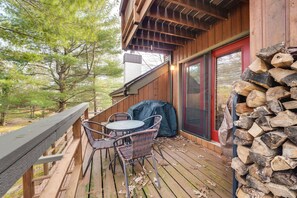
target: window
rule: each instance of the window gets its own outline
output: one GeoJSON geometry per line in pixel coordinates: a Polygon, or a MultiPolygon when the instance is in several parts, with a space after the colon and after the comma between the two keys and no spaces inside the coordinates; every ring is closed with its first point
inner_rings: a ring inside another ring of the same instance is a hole
{"type": "Polygon", "coordinates": [[[221,56],[216,59],[216,86],[215,91],[216,89],[215,108],[215,130],[218,130],[220,127],[224,117],[224,110],[229,97],[230,93],[232,90],[232,86],[233,82],[240,79],[241,71],[242,71],[241,67],[242,63],[241,51],[237,51],[232,53],[221,56]]]}

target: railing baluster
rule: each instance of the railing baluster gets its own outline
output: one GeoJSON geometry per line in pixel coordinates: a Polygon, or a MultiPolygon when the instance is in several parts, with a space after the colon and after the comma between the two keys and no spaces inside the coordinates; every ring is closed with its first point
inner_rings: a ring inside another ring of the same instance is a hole
{"type": "Polygon", "coordinates": [[[35,189],[33,179],[34,169],[33,171],[33,166],[32,166],[24,173],[23,178],[23,197],[26,198],[31,198],[33,197],[35,193],[35,189]]]}
{"type": "Polygon", "coordinates": [[[78,166],[76,165],[81,165],[82,163],[82,152],[81,135],[81,127],[82,127],[81,123],[81,119],[79,118],[73,125],[73,138],[76,139],[80,139],[80,142],[77,149],[74,157],[75,165],[78,166]]]}
{"type": "MultiPolygon", "coordinates": [[[[44,163],[43,165],[43,169],[44,175],[48,175],[49,173],[49,164],[48,163],[44,163]]],[[[43,156],[47,156],[48,154],[48,153],[46,150],[43,155],[43,156]]]]}

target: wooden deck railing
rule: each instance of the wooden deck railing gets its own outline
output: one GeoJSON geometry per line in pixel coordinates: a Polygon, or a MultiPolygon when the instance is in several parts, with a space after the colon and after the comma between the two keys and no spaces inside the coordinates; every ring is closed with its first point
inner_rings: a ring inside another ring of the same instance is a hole
{"type": "Polygon", "coordinates": [[[10,189],[12,185],[22,177],[23,179],[23,193],[24,197],[56,197],[62,192],[68,197],[74,197],[75,195],[78,182],[82,174],[82,169],[83,149],[82,142],[81,117],[88,118],[88,104],[84,103],[63,112],[37,122],[18,130],[4,135],[0,137],[0,198],[10,189]],[[43,171],[43,175],[34,178],[34,164],[44,164],[43,171]],[[41,188],[40,192],[36,193],[36,182],[41,188]],[[71,181],[69,187],[64,186],[71,181]],[[54,165],[52,163],[56,161],[59,161],[54,165]]]}

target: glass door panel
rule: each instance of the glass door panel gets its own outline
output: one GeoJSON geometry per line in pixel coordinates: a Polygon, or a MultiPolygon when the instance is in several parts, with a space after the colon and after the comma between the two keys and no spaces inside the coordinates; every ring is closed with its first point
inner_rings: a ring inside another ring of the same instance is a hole
{"type": "Polygon", "coordinates": [[[232,90],[232,86],[233,82],[240,79],[240,77],[242,69],[242,62],[241,51],[237,51],[232,53],[221,56],[216,59],[216,78],[215,111],[215,130],[218,130],[220,127],[224,117],[224,110],[226,106],[227,102],[227,101],[232,90]]]}
{"type": "Polygon", "coordinates": [[[226,106],[228,99],[232,89],[232,85],[234,81],[239,80],[242,72],[246,68],[247,68],[250,62],[249,36],[238,41],[212,51],[212,57],[211,84],[212,88],[211,93],[212,97],[211,98],[211,139],[218,142],[219,140],[218,135],[218,131],[222,123],[224,116],[224,110],[226,106]]]}
{"type": "Polygon", "coordinates": [[[184,68],[183,87],[183,128],[184,130],[189,132],[203,137],[207,137],[207,130],[205,129],[206,123],[207,112],[205,106],[205,85],[204,78],[205,80],[203,57],[193,62],[186,64],[184,68]]]}

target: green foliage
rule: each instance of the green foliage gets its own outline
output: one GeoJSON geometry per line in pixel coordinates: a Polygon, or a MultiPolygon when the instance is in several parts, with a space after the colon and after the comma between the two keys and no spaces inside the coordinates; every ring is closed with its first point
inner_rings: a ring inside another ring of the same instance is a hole
{"type": "Polygon", "coordinates": [[[23,104],[30,105],[47,106],[52,104],[44,100],[41,102],[38,98],[48,98],[46,92],[50,94],[51,100],[57,103],[59,111],[63,111],[67,104],[74,104],[80,101],[91,93],[95,88],[94,80],[90,79],[99,76],[119,76],[123,71],[118,67],[119,63],[115,57],[119,52],[119,35],[120,31],[119,26],[118,17],[110,14],[113,4],[104,0],[81,0],[77,1],[71,0],[28,0],[24,1],[6,0],[0,0],[0,35],[2,42],[0,40],[0,59],[11,62],[22,69],[24,73],[46,81],[46,84],[37,86],[47,92],[33,91],[27,90],[28,101],[23,104]]]}

